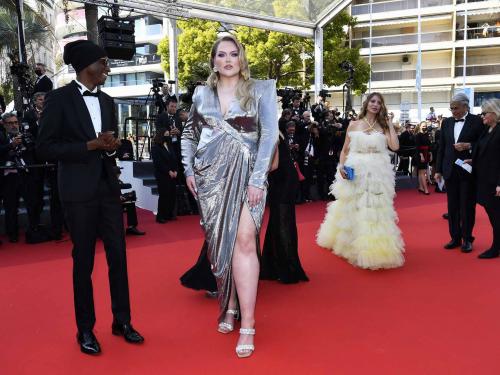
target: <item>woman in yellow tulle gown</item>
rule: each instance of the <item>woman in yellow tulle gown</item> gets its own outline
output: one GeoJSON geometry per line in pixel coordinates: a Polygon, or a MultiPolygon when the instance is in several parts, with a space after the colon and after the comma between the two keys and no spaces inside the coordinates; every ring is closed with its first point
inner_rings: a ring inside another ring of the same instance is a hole
{"type": "Polygon", "coordinates": [[[317,244],[329,249],[355,266],[371,270],[400,267],[404,262],[404,245],[400,231],[396,224],[397,217],[393,204],[395,179],[388,148],[396,151],[399,147],[398,137],[391,122],[387,122],[387,112],[382,95],[378,93],[371,93],[363,104],[359,119],[350,123],[347,131],[346,140],[341,153],[336,178],[330,189],[336,200],[328,205],[326,216],[317,234],[317,244]],[[350,180],[346,169],[353,168],[354,178],[350,180]]]}

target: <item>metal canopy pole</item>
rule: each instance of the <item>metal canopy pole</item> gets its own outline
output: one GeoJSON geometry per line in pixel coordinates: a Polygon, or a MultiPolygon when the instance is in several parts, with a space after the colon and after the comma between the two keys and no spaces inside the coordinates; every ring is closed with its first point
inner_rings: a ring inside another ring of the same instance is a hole
{"type": "Polygon", "coordinates": [[[422,103],[421,80],[421,66],[422,62],[421,39],[421,0],[418,0],[418,29],[417,33],[418,43],[417,64],[416,69],[416,77],[417,99],[417,113],[419,124],[422,120],[422,103]]]}
{"type": "Polygon", "coordinates": [[[315,64],[314,87],[316,98],[319,94],[319,91],[323,89],[323,30],[321,27],[317,27],[314,32],[314,47],[315,55],[314,53],[315,64]]]}
{"type": "Polygon", "coordinates": [[[466,85],[467,67],[467,45],[468,21],[468,0],[465,0],[465,5],[464,26],[464,38],[463,59],[463,78],[462,85],[464,89],[466,85]]]}
{"type": "Polygon", "coordinates": [[[169,54],[170,80],[175,80],[176,82],[174,86],[174,93],[177,98],[178,96],[178,81],[177,83],[178,75],[178,42],[177,38],[178,34],[177,24],[175,19],[169,19],[169,54]]]}
{"type": "Polygon", "coordinates": [[[370,14],[369,25],[369,63],[370,71],[368,87],[368,93],[371,93],[372,73],[372,12],[373,0],[369,0],[369,10],[370,14]]]}

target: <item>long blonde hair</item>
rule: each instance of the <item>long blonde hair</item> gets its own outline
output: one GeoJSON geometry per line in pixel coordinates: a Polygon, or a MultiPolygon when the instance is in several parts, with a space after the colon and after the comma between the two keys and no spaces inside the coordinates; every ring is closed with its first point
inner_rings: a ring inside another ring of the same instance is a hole
{"type": "Polygon", "coordinates": [[[253,94],[253,89],[254,83],[252,79],[250,79],[250,72],[244,46],[232,35],[225,35],[217,40],[213,45],[210,56],[209,64],[212,71],[207,80],[207,85],[216,91],[219,80],[219,73],[213,71],[215,58],[219,44],[224,41],[228,41],[234,43],[237,47],[239,55],[238,55],[240,67],[240,76],[238,84],[236,88],[236,96],[239,100],[241,108],[247,111],[251,110],[254,99],[253,94]]]}
{"type": "Polygon", "coordinates": [[[384,132],[389,131],[389,126],[387,122],[387,110],[383,96],[377,92],[371,92],[363,103],[362,108],[360,112],[359,119],[366,117],[367,111],[367,107],[369,102],[374,96],[378,96],[381,102],[381,107],[379,111],[376,116],[376,122],[378,122],[384,132]]]}

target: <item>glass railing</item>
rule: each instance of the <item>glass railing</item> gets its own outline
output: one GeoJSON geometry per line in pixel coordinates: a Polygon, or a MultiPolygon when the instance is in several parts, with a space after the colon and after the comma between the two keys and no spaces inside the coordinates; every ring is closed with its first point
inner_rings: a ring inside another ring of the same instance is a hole
{"type": "Polygon", "coordinates": [[[479,2],[488,1],[490,0],[457,0],[456,3],[459,4],[463,4],[467,2],[468,3],[479,2]]]}
{"type": "Polygon", "coordinates": [[[123,67],[134,66],[138,66],[152,64],[159,64],[161,61],[160,56],[154,54],[149,55],[136,55],[130,60],[109,60],[109,66],[112,68],[123,67]]]}
{"type": "Polygon", "coordinates": [[[151,84],[152,80],[156,78],[138,79],[111,79],[107,78],[109,79],[105,82],[104,87],[114,87],[131,86],[142,85],[151,84]]]}
{"type": "MultiPolygon", "coordinates": [[[[404,80],[415,79],[416,77],[416,70],[407,70],[403,71],[395,71],[377,72],[373,72],[371,77],[372,81],[404,80]]],[[[436,68],[434,69],[422,69],[421,73],[423,79],[430,78],[450,78],[450,68],[436,68]]]]}
{"type": "MultiPolygon", "coordinates": [[[[467,39],[480,39],[487,38],[500,37],[500,26],[493,25],[493,26],[482,27],[472,28],[467,28],[467,39]]],[[[465,29],[459,29],[456,33],[456,40],[463,40],[464,38],[465,29]]]]}
{"type": "MultiPolygon", "coordinates": [[[[372,5],[372,13],[379,13],[391,11],[398,11],[418,8],[418,0],[397,0],[399,1],[375,2],[372,5]]],[[[437,6],[450,5],[454,2],[451,0],[421,0],[421,8],[437,6]]],[[[368,4],[353,5],[350,12],[353,16],[357,15],[368,14],[370,13],[370,5],[368,4]]]]}
{"type": "MultiPolygon", "coordinates": [[[[493,75],[500,74],[500,64],[494,64],[490,65],[484,65],[466,66],[466,76],[489,75],[493,75]]],[[[455,77],[459,77],[463,76],[463,66],[456,66],[455,71],[455,77]]]]}
{"type": "MultiPolygon", "coordinates": [[[[109,59],[109,66],[112,68],[138,66],[153,64],[159,64],[161,61],[161,57],[155,54],[149,55],[134,55],[131,60],[119,60],[109,59]]],[[[69,72],[74,73],[75,71],[71,64],[70,66],[69,64],[68,69],[69,72]]]]}
{"type": "MultiPolygon", "coordinates": [[[[418,44],[418,34],[406,34],[390,36],[386,36],[372,37],[372,48],[379,47],[412,44],[418,44]]],[[[451,41],[452,33],[451,31],[443,31],[445,32],[421,33],[421,43],[429,43],[447,41],[451,41]]],[[[370,44],[369,37],[364,39],[353,39],[352,42],[353,47],[369,48],[370,44]]]]}

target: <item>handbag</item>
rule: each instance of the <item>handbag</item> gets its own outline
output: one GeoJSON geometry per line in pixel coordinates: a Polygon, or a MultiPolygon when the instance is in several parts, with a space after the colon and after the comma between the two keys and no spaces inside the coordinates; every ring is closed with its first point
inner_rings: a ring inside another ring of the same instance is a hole
{"type": "Polygon", "coordinates": [[[305,180],[305,178],[303,174],[301,172],[298,164],[295,160],[294,162],[294,166],[296,170],[299,182],[301,182],[305,180]]]}

